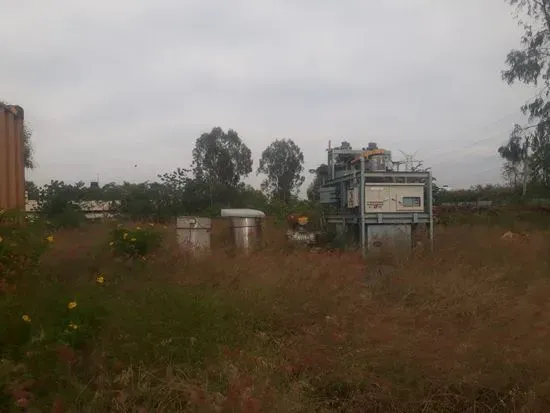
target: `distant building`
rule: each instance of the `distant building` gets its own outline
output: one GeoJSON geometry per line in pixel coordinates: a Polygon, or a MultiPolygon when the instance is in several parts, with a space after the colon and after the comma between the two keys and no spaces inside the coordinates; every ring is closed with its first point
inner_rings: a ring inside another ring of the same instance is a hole
{"type": "MultiPolygon", "coordinates": [[[[113,216],[117,208],[120,203],[119,201],[84,201],[76,203],[84,213],[87,218],[92,219],[109,218],[113,216]]],[[[34,200],[26,200],[26,213],[32,215],[37,213],[38,207],[38,202],[34,200]]]]}

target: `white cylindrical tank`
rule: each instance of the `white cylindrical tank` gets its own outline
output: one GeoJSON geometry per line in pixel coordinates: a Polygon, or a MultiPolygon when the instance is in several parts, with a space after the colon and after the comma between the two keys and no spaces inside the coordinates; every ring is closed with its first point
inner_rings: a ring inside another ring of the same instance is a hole
{"type": "Polygon", "coordinates": [[[235,247],[245,253],[249,253],[259,248],[262,240],[262,222],[265,214],[261,211],[250,209],[223,209],[220,216],[229,218],[230,222],[230,228],[233,242],[235,247]]]}

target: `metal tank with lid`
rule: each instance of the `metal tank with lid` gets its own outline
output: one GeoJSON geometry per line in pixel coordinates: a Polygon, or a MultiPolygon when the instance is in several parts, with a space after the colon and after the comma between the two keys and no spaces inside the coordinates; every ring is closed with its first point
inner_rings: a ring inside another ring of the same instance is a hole
{"type": "Polygon", "coordinates": [[[252,209],[221,209],[221,216],[229,219],[232,238],[235,248],[247,254],[256,250],[260,247],[262,239],[262,224],[266,214],[261,211],[252,209]]]}

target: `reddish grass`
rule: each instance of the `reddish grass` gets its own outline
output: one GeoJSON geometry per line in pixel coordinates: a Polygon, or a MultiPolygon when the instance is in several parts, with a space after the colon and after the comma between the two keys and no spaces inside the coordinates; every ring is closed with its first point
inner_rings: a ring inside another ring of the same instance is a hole
{"type": "MultiPolygon", "coordinates": [[[[336,253],[290,250],[282,245],[284,231],[268,226],[264,235],[270,241],[266,249],[251,256],[233,256],[222,246],[227,242],[228,230],[216,222],[211,258],[196,260],[182,253],[175,244],[172,227],[166,229],[167,243],[140,271],[140,277],[126,278],[115,286],[122,295],[143,292],[154,282],[207,289],[232,298],[243,311],[256,312],[266,323],[241,331],[248,344],[241,347],[221,346],[219,359],[205,360],[202,368],[194,371],[161,359],[153,366],[145,359],[115,369],[102,354],[110,351],[97,342],[90,350],[97,366],[88,374],[111,411],[280,412],[545,412],[550,404],[550,253],[550,235],[532,231],[526,239],[501,240],[502,230],[482,227],[451,227],[437,229],[436,253],[416,253],[409,257],[386,256],[363,261],[357,253],[336,253]],[[216,377],[225,379],[223,388],[215,388],[210,383],[216,377]],[[118,382],[116,392],[108,388],[118,382]]],[[[123,268],[103,251],[108,229],[103,225],[91,225],[83,229],[57,233],[55,246],[43,264],[45,274],[55,274],[56,282],[80,283],[98,270],[110,277],[123,268]]],[[[79,403],[57,396],[54,411],[61,411],[79,403]]]]}

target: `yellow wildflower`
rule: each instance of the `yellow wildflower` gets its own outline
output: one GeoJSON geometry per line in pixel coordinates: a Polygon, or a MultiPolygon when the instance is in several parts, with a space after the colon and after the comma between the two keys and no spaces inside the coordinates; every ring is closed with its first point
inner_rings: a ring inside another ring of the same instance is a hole
{"type": "Polygon", "coordinates": [[[127,239],[128,235],[128,233],[124,233],[123,235],[123,239],[127,239]]]}
{"type": "Polygon", "coordinates": [[[76,301],[72,301],[68,303],[68,309],[72,310],[73,309],[77,307],[77,303],[76,301]]]}
{"type": "Polygon", "coordinates": [[[73,330],[77,330],[78,329],[78,325],[71,322],[72,323],[69,323],[68,327],[73,330]]]}
{"type": "Polygon", "coordinates": [[[22,316],[22,320],[27,323],[30,323],[31,321],[31,317],[28,315],[26,314],[22,316]]]}
{"type": "Polygon", "coordinates": [[[134,242],[136,241],[136,238],[130,238],[132,239],[129,241],[134,242]]]}
{"type": "Polygon", "coordinates": [[[98,275],[96,278],[96,282],[99,284],[103,284],[104,282],[104,276],[102,275],[98,275]]]}
{"type": "Polygon", "coordinates": [[[54,242],[54,238],[53,235],[48,235],[50,236],[46,237],[46,239],[49,243],[53,243],[54,242]]]}
{"type": "Polygon", "coordinates": [[[137,226],[136,229],[137,230],[139,230],[137,231],[141,230],[141,227],[139,226],[137,226]]]}
{"type": "Polygon", "coordinates": [[[4,209],[0,210],[0,215],[3,215],[6,211],[7,210],[4,209]]]}

